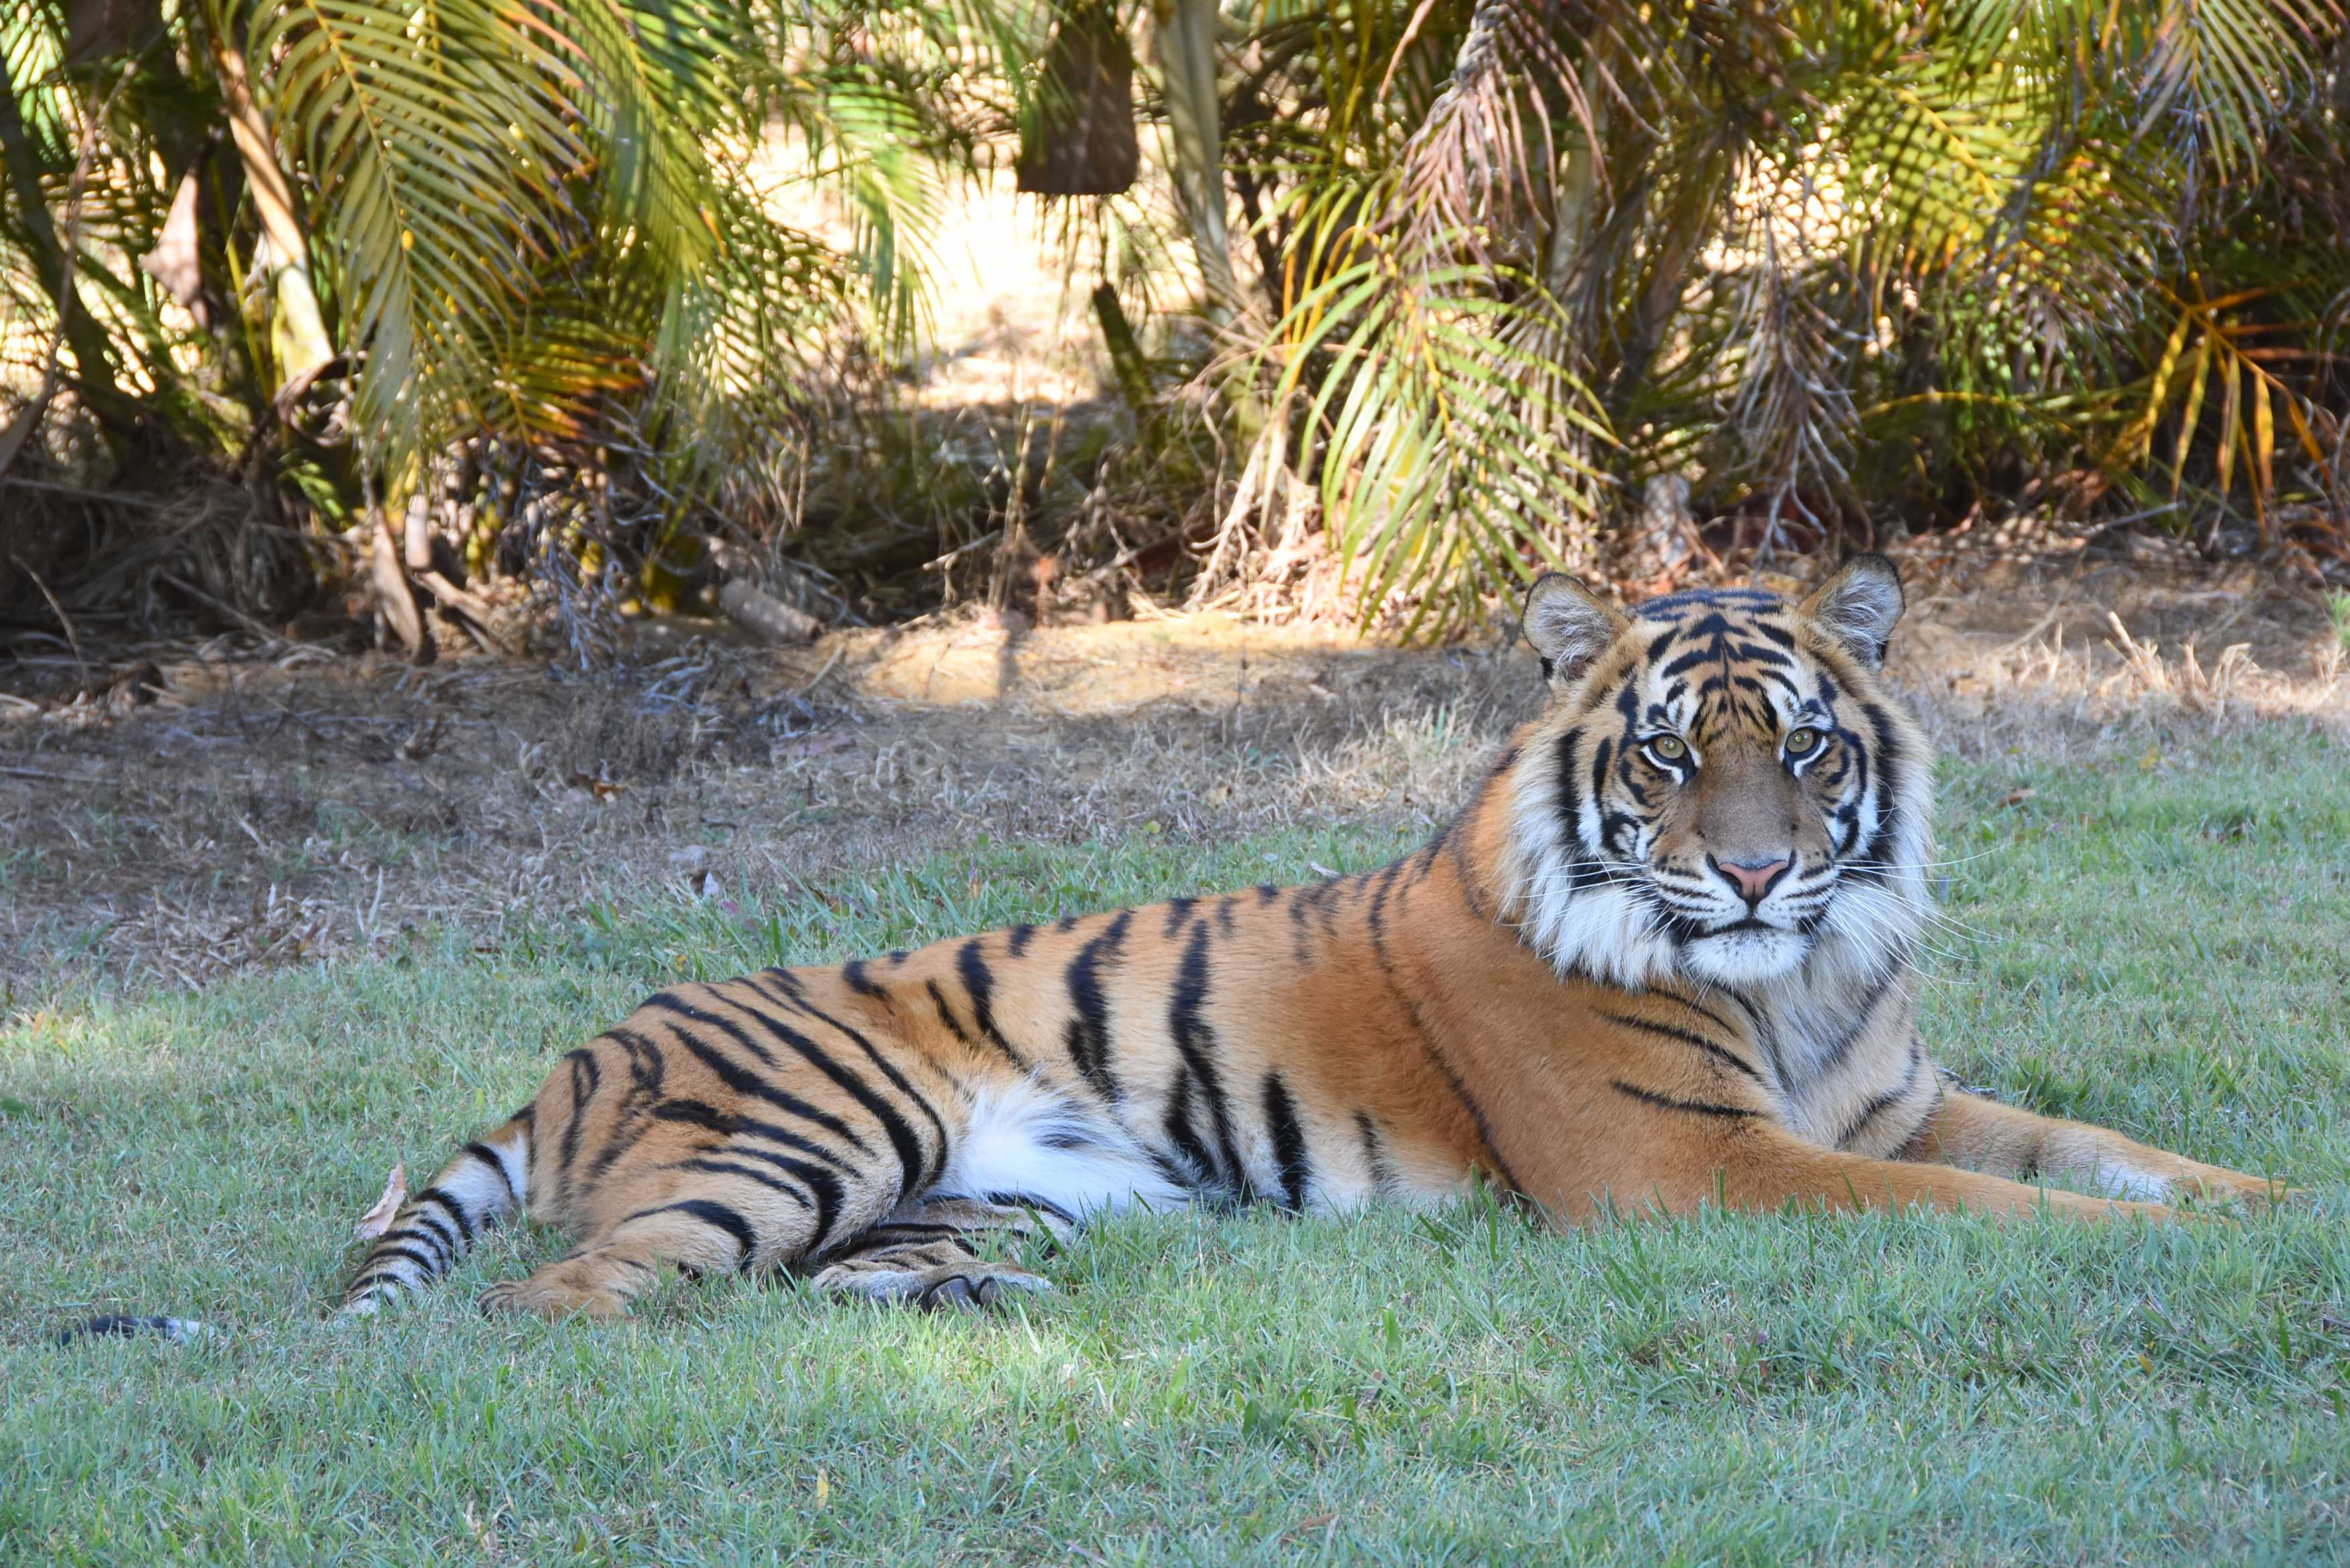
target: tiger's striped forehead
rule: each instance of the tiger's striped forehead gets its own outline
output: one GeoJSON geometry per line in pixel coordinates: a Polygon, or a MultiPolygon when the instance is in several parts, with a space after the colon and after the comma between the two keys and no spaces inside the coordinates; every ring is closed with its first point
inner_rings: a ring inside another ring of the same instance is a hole
{"type": "Polygon", "coordinates": [[[1758,589],[1729,588],[1684,592],[1638,605],[1628,635],[1640,648],[1617,701],[1625,717],[1641,730],[1670,730],[1701,744],[1738,732],[1770,737],[1796,725],[1823,722],[1830,718],[1837,690],[1835,680],[1797,638],[1794,612],[1785,600],[1758,589]]]}

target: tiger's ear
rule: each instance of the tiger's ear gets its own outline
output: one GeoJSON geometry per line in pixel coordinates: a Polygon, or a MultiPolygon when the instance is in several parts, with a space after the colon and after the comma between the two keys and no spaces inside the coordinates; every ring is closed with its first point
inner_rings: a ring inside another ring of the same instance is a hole
{"type": "Polygon", "coordinates": [[[1892,632],[1907,604],[1898,568],[1887,556],[1873,552],[1856,555],[1802,601],[1798,610],[1821,625],[1852,655],[1872,669],[1882,665],[1892,632]]]}
{"type": "Polygon", "coordinates": [[[1546,572],[1530,587],[1523,614],[1523,633],[1540,658],[1544,680],[1557,685],[1578,676],[1610,646],[1629,623],[1620,612],[1598,599],[1576,579],[1560,573],[1546,572]]]}

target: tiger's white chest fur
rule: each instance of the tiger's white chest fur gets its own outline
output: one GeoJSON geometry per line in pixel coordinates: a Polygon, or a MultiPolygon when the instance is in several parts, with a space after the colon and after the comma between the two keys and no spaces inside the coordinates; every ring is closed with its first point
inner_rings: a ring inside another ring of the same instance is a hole
{"type": "Polygon", "coordinates": [[[1921,1111],[1937,1095],[1935,1074],[1917,1036],[1911,971],[1904,965],[1869,979],[1865,971],[1826,985],[1804,981],[1821,978],[1816,970],[1738,996],[1763,1077],[1778,1100],[1781,1120],[1792,1131],[1813,1143],[1870,1156],[1889,1156],[1913,1135],[1921,1111]]]}

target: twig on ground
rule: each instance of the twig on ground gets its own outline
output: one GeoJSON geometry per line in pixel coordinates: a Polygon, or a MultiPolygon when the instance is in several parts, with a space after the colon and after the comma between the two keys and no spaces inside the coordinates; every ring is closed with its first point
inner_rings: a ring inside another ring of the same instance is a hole
{"type": "Polygon", "coordinates": [[[816,673],[793,690],[789,694],[794,697],[804,697],[827,677],[842,658],[846,643],[836,643],[830,656],[816,673]]]}
{"type": "Polygon", "coordinates": [[[287,640],[281,633],[269,628],[244,612],[218,599],[172,574],[158,572],[157,580],[174,587],[236,622],[244,629],[262,639],[265,645],[284,643],[287,640]]]}
{"type": "Polygon", "coordinates": [[[59,601],[45,581],[22,556],[11,552],[11,558],[36,586],[57,617],[71,646],[83,689],[88,691],[92,686],[89,669],[76,627],[59,601]]]}
{"type": "Polygon", "coordinates": [[[68,775],[11,764],[0,764],[0,775],[45,782],[87,784],[104,782],[103,775],[68,775]]]}
{"type": "Polygon", "coordinates": [[[156,511],[165,504],[161,498],[136,492],[117,492],[102,491],[0,473],[0,485],[54,494],[86,504],[125,506],[139,510],[156,511]]]}

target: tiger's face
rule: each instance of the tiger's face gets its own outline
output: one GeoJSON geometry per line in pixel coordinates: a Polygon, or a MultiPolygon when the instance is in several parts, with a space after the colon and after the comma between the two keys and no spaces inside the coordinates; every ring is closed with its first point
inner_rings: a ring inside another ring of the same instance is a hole
{"type": "Polygon", "coordinates": [[[1877,676],[1903,599],[1897,572],[1882,556],[1859,556],[1799,605],[1753,589],[1696,590],[1649,602],[1624,617],[1565,576],[1545,576],[1529,595],[1525,631],[1543,659],[1552,701],[1514,764],[1510,857],[1516,919],[1557,969],[1633,987],[1673,976],[1740,989],[1832,968],[1874,971],[1906,960],[1922,916],[1929,779],[1923,739],[1877,676]]]}

